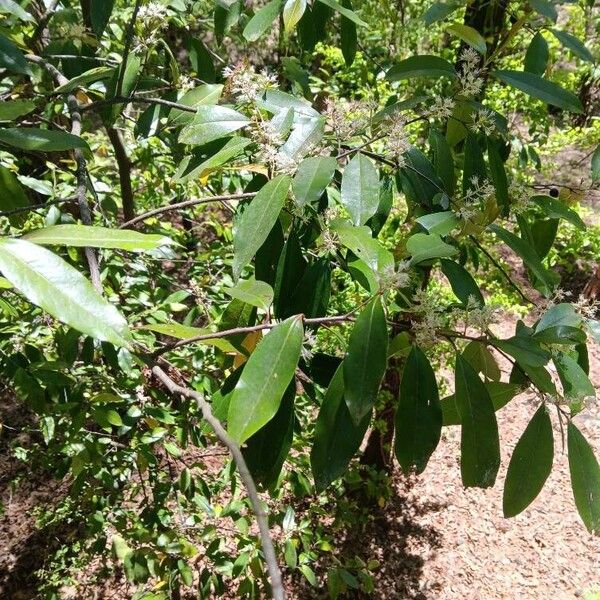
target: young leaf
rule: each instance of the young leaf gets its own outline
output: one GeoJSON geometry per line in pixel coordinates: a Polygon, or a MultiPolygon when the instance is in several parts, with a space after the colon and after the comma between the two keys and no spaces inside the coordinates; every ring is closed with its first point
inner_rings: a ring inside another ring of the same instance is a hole
{"type": "Polygon", "coordinates": [[[461,471],[463,486],[468,487],[489,487],[494,484],[500,463],[500,451],[498,429],[492,402],[485,386],[471,365],[461,356],[457,354],[455,377],[455,400],[461,423],[461,471]]]}
{"type": "Polygon", "coordinates": [[[525,510],[538,495],[549,475],[552,467],[554,449],[552,425],[545,405],[542,405],[536,412],[524,431],[515,448],[509,464],[503,495],[503,511],[506,518],[513,517],[525,510]]]}
{"type": "Polygon", "coordinates": [[[57,130],[51,130],[32,128],[7,128],[5,129],[0,129],[0,142],[27,151],[37,151],[44,152],[63,151],[78,148],[89,150],[87,143],[81,138],[72,134],[57,130]]]}
{"type": "Polygon", "coordinates": [[[244,38],[252,42],[258,40],[272,25],[279,13],[282,4],[282,0],[272,0],[255,12],[255,13],[244,28],[243,33],[244,38]]]}
{"type": "Polygon", "coordinates": [[[446,60],[434,55],[416,55],[398,62],[387,71],[386,78],[391,81],[396,81],[418,77],[439,77],[443,76],[456,77],[456,72],[454,66],[446,60]]]}
{"type": "Polygon", "coordinates": [[[279,324],[261,340],[247,362],[232,395],[228,413],[228,430],[231,437],[241,444],[248,439],[270,421],[277,412],[285,391],[293,378],[300,355],[304,332],[301,317],[295,316],[279,324]]]}
{"type": "Polygon", "coordinates": [[[364,416],[358,425],[353,422],[344,399],[344,380],[342,363],[336,371],[325,394],[315,425],[315,437],[310,457],[312,471],[317,492],[323,491],[332,482],[344,474],[350,461],[358,450],[368,427],[371,416],[371,412],[364,416]]]}
{"type": "Polygon", "coordinates": [[[331,157],[311,157],[303,160],[300,164],[293,181],[292,188],[296,203],[301,207],[318,202],[326,188],[330,184],[337,166],[337,162],[335,158],[331,157]]]}
{"type": "Polygon", "coordinates": [[[201,145],[225,136],[249,124],[249,119],[240,113],[232,109],[226,107],[214,105],[202,105],[197,107],[197,113],[191,122],[183,128],[179,136],[179,142],[183,144],[201,145]]]}
{"type": "Polygon", "coordinates": [[[409,237],[406,243],[407,252],[411,255],[410,264],[413,265],[433,258],[448,257],[452,257],[458,253],[458,249],[444,242],[439,235],[418,233],[409,237]]]}
{"type": "Polygon", "coordinates": [[[554,82],[549,81],[534,73],[511,70],[500,70],[492,72],[494,76],[501,81],[524,92],[529,95],[545,102],[563,109],[578,113],[582,112],[583,108],[580,100],[576,95],[569,91],[564,89],[554,82]]]}
{"type": "Polygon", "coordinates": [[[342,177],[341,190],[341,201],[351,215],[353,223],[358,226],[364,225],[369,218],[374,215],[377,210],[379,202],[379,175],[372,161],[364,155],[359,153],[346,166],[342,177]]]}
{"type": "Polygon", "coordinates": [[[583,435],[571,420],[568,424],[568,457],[572,489],[577,509],[587,529],[597,536],[600,532],[600,466],[591,447],[583,435]]]}
{"type": "Polygon", "coordinates": [[[235,224],[234,233],[234,254],[233,269],[234,279],[238,279],[242,271],[265,241],[276,222],[285,202],[292,179],[286,175],[279,175],[264,185],[255,197],[245,209],[235,224]]]}
{"type": "Polygon", "coordinates": [[[381,381],[386,369],[387,359],[387,345],[388,341],[386,320],[380,298],[376,297],[365,307],[358,317],[351,333],[348,346],[347,354],[344,360],[344,375],[345,401],[355,423],[359,424],[362,420],[371,410],[375,402],[381,381]]]}
{"type": "Polygon", "coordinates": [[[413,346],[405,364],[400,389],[399,401],[395,417],[395,452],[398,462],[406,474],[414,470],[418,474],[423,472],[440,439],[442,424],[442,413],[435,374],[426,356],[418,346],[413,346]]]}
{"type": "Polygon", "coordinates": [[[252,279],[240,281],[232,288],[224,288],[224,292],[233,298],[236,298],[251,305],[266,311],[273,301],[273,289],[269,284],[262,281],[258,281],[252,278],[252,279]]]}
{"type": "Polygon", "coordinates": [[[57,225],[35,230],[27,234],[22,238],[36,244],[45,245],[57,245],[79,247],[110,248],[136,252],[152,250],[175,243],[170,238],[156,234],[143,234],[136,231],[120,229],[113,229],[97,226],[76,225],[66,224],[64,225],[57,225]]]}
{"type": "Polygon", "coordinates": [[[283,18],[285,31],[288,33],[292,31],[300,20],[306,9],[307,1],[305,0],[286,0],[283,10],[283,18]]]}
{"type": "Polygon", "coordinates": [[[119,346],[129,346],[131,337],[127,323],[117,309],[98,294],[87,280],[77,270],[55,254],[41,247],[24,240],[0,238],[0,271],[29,301],[47,311],[51,316],[92,337],[119,346]]]}

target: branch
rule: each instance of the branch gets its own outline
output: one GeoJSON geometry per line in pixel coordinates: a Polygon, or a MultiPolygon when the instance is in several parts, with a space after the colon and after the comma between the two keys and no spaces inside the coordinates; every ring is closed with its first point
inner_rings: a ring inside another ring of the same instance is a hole
{"type": "Polygon", "coordinates": [[[131,179],[132,163],[127,153],[123,137],[120,131],[114,127],[107,127],[107,133],[113,147],[117,163],[121,190],[123,213],[123,217],[125,221],[132,220],[135,216],[135,205],[131,179]]]}
{"type": "Polygon", "coordinates": [[[136,102],[144,104],[153,104],[160,105],[186,112],[195,113],[197,112],[197,107],[190,106],[156,97],[146,97],[139,94],[133,94],[129,96],[116,95],[111,98],[97,101],[89,104],[83,105],[79,108],[84,112],[90,110],[97,110],[110,105],[120,103],[129,104],[127,103],[136,102]]]}
{"type": "Polygon", "coordinates": [[[239,445],[230,437],[220,422],[213,414],[210,405],[199,392],[177,385],[159,366],[154,366],[152,372],[171,393],[195,400],[202,413],[205,420],[213,429],[217,437],[228,449],[235,462],[254,512],[259,529],[261,543],[271,582],[272,595],[275,600],[285,600],[285,593],[272,539],[270,534],[267,516],[262,507],[255,483],[245,461],[239,445]]]}
{"type": "MultiPolygon", "coordinates": [[[[207,340],[222,338],[239,334],[251,333],[276,327],[278,323],[267,322],[257,325],[244,327],[240,327],[212,333],[204,334],[181,340],[165,346],[155,351],[152,356],[156,358],[170,351],[190,344],[207,340]]],[[[353,312],[347,314],[328,317],[316,318],[303,318],[304,325],[312,325],[339,324],[354,321],[353,312]]]]}
{"type": "Polygon", "coordinates": [[[39,20],[34,32],[30,39],[30,44],[35,44],[42,35],[48,23],[56,11],[58,5],[60,0],[53,0],[48,8],[42,15],[39,20]]]}
{"type": "Polygon", "coordinates": [[[64,203],[72,203],[77,202],[77,198],[75,195],[74,197],[49,201],[42,204],[33,205],[29,206],[21,207],[5,211],[0,211],[0,217],[7,217],[28,212],[32,212],[43,209],[49,206],[56,205],[64,203]]]}
{"type": "Polygon", "coordinates": [[[256,194],[252,192],[243,193],[192,199],[177,203],[157,208],[144,213],[124,223],[120,227],[119,229],[128,228],[135,224],[153,216],[191,206],[208,203],[221,201],[238,200],[254,197],[256,194]]]}

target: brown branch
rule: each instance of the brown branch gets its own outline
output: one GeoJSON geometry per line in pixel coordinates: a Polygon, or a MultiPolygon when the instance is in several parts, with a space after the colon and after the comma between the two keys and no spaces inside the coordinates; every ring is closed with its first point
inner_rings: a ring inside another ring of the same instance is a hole
{"type": "Polygon", "coordinates": [[[48,23],[55,13],[60,0],[53,0],[47,10],[43,13],[39,19],[36,27],[29,41],[32,46],[35,45],[38,40],[43,34],[46,27],[48,23]]]}
{"type": "MultiPolygon", "coordinates": [[[[153,353],[152,356],[156,358],[172,350],[191,344],[202,341],[223,338],[239,334],[251,333],[276,327],[278,323],[267,322],[258,325],[234,328],[227,330],[204,334],[181,340],[164,346],[153,353]]],[[[316,318],[303,318],[303,324],[308,325],[340,324],[342,323],[354,321],[353,315],[354,311],[347,314],[328,317],[316,318]]]]}
{"type": "Polygon", "coordinates": [[[107,127],[107,133],[113,147],[117,163],[121,190],[123,213],[123,217],[125,221],[129,221],[135,218],[135,204],[131,178],[132,163],[127,153],[122,135],[120,131],[114,127],[107,127]]]}
{"type": "Polygon", "coordinates": [[[28,212],[32,212],[43,209],[50,206],[55,205],[66,203],[72,203],[77,202],[77,198],[75,195],[74,197],[62,199],[53,200],[42,203],[44,204],[39,204],[22,207],[17,208],[5,211],[0,211],[0,217],[7,217],[28,212]]]}
{"type": "Polygon", "coordinates": [[[239,445],[230,437],[221,423],[213,414],[210,405],[199,392],[177,385],[159,366],[154,366],[152,372],[161,383],[172,393],[194,400],[202,412],[204,419],[213,429],[217,437],[228,449],[236,464],[241,479],[246,489],[259,529],[261,543],[271,582],[272,597],[276,600],[285,600],[285,594],[280,571],[269,529],[268,518],[263,509],[259,495],[254,481],[245,461],[239,445]]]}
{"type": "Polygon", "coordinates": [[[238,200],[254,197],[256,194],[252,192],[244,193],[197,198],[157,208],[146,212],[124,223],[120,227],[121,229],[130,227],[135,224],[153,216],[167,212],[175,211],[179,209],[201,204],[223,201],[238,200]]]}
{"type": "Polygon", "coordinates": [[[136,102],[144,104],[151,104],[160,105],[190,113],[197,113],[197,107],[190,106],[156,97],[146,97],[139,94],[133,94],[129,96],[116,95],[110,98],[93,102],[89,104],[83,105],[79,108],[84,112],[90,110],[97,110],[113,104],[122,103],[127,104],[132,102],[136,102]]]}

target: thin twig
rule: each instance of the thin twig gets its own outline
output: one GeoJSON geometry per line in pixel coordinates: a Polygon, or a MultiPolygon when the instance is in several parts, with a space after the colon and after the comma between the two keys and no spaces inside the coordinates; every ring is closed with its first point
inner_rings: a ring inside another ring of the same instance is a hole
{"type": "Polygon", "coordinates": [[[213,414],[210,405],[199,392],[177,385],[159,366],[154,366],[152,372],[171,393],[195,400],[202,413],[205,420],[213,429],[217,437],[228,449],[235,462],[242,481],[245,487],[256,518],[259,529],[261,543],[271,582],[272,595],[275,600],[285,600],[285,593],[272,539],[270,535],[268,520],[261,503],[255,483],[245,461],[239,445],[230,437],[220,422],[213,414]]]}
{"type": "Polygon", "coordinates": [[[173,204],[171,204],[148,211],[120,225],[120,229],[128,228],[137,223],[156,215],[196,205],[214,202],[237,200],[254,197],[256,194],[252,192],[243,193],[226,195],[214,196],[202,198],[196,198],[173,204]]]}
{"type": "MultiPolygon", "coordinates": [[[[267,322],[258,325],[234,328],[227,330],[204,334],[181,340],[164,346],[153,353],[152,357],[158,357],[172,350],[180,348],[184,346],[202,341],[228,337],[234,335],[251,333],[276,327],[278,323],[267,322]]],[[[303,318],[304,325],[312,325],[339,324],[354,321],[353,313],[356,311],[343,315],[338,315],[329,317],[315,318],[303,318]]]]}
{"type": "Polygon", "coordinates": [[[32,212],[46,208],[50,206],[55,205],[66,203],[77,203],[77,198],[75,195],[74,197],[62,199],[53,200],[42,203],[44,204],[39,204],[22,207],[17,208],[5,211],[0,211],[0,217],[7,217],[28,212],[32,212]]]}
{"type": "Polygon", "coordinates": [[[154,97],[146,97],[139,94],[132,94],[128,96],[116,95],[111,98],[97,101],[84,105],[80,106],[80,108],[83,112],[91,110],[97,110],[113,104],[121,103],[126,104],[136,102],[146,104],[160,105],[190,113],[196,113],[198,109],[196,107],[154,97]]]}

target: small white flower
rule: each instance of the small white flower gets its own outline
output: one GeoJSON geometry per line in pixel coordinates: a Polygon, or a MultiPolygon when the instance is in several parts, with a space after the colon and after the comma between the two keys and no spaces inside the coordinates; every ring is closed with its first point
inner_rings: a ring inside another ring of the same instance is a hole
{"type": "Polygon", "coordinates": [[[408,136],[405,129],[405,122],[404,118],[400,116],[397,116],[389,121],[389,129],[386,140],[386,151],[402,166],[404,166],[405,162],[404,156],[411,146],[408,140],[408,136]]]}
{"type": "Polygon", "coordinates": [[[455,101],[450,98],[440,97],[436,97],[432,105],[428,108],[425,114],[429,117],[434,118],[445,120],[451,116],[454,110],[455,106],[455,101]]]}
{"type": "Polygon", "coordinates": [[[494,113],[491,110],[484,108],[479,110],[473,115],[472,122],[469,126],[470,129],[475,132],[482,132],[489,136],[495,131],[494,113]]]}
{"type": "Polygon", "coordinates": [[[269,74],[265,69],[258,74],[253,66],[244,63],[235,67],[226,67],[223,71],[223,75],[227,80],[227,88],[232,95],[237,97],[237,100],[242,103],[251,103],[256,101],[263,92],[276,86],[277,82],[276,76],[269,74]]]}

